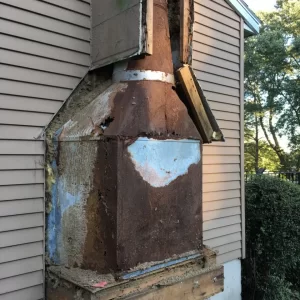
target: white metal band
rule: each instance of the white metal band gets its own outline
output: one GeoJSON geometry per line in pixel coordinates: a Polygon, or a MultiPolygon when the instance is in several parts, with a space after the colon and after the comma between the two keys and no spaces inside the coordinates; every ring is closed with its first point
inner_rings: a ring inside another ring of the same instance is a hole
{"type": "Polygon", "coordinates": [[[158,81],[165,82],[173,84],[175,84],[175,80],[174,75],[167,73],[158,71],[144,70],[128,70],[124,71],[114,72],[113,76],[113,80],[114,82],[135,81],[158,81]]]}

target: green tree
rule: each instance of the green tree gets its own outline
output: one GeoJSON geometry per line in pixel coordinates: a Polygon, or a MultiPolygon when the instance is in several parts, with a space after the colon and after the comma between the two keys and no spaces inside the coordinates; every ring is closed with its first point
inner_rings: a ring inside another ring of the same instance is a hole
{"type": "MultiPolygon", "coordinates": [[[[260,16],[264,24],[259,35],[248,39],[245,44],[245,100],[246,120],[248,115],[252,115],[252,122],[249,128],[254,131],[256,135],[256,151],[258,151],[257,132],[259,129],[263,134],[269,146],[276,154],[280,162],[281,168],[288,169],[290,164],[288,156],[280,142],[280,138],[284,135],[288,137],[290,142],[290,146],[297,150],[300,139],[299,124],[300,126],[300,1],[286,0],[277,1],[277,11],[270,13],[262,13],[260,16]]],[[[258,158],[255,163],[258,164],[258,158]]]]}

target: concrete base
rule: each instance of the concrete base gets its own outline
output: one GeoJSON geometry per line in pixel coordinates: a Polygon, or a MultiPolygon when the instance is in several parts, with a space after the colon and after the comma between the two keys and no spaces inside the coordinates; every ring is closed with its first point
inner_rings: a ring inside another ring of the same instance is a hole
{"type": "Polygon", "coordinates": [[[210,298],[210,300],[241,300],[241,291],[242,293],[241,286],[241,261],[239,260],[235,260],[224,264],[224,291],[210,298]]]}

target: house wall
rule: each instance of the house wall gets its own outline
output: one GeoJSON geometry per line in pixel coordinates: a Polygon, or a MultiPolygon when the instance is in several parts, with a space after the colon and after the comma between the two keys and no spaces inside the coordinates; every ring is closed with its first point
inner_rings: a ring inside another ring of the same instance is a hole
{"type": "Polygon", "coordinates": [[[43,298],[44,244],[44,142],[38,138],[43,128],[57,111],[88,70],[90,63],[90,6],[89,1],[57,0],[47,0],[43,1],[31,0],[0,0],[0,136],[0,300],[34,300],[43,298]]]}
{"type": "Polygon", "coordinates": [[[243,143],[241,105],[242,85],[243,87],[241,56],[243,38],[241,32],[243,32],[243,25],[240,18],[224,0],[195,0],[195,16],[193,50],[193,68],[216,118],[224,134],[226,142],[213,144],[204,146],[203,163],[203,216],[204,244],[211,247],[219,252],[218,263],[224,263],[242,257],[242,213],[241,206],[243,202],[242,196],[243,177],[241,176],[243,169],[241,156],[243,143]]]}

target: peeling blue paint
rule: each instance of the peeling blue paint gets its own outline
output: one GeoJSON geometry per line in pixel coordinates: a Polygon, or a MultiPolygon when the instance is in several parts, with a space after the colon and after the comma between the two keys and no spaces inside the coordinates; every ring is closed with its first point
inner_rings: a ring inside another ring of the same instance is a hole
{"type": "MultiPolygon", "coordinates": [[[[59,176],[56,160],[53,160],[51,164],[52,169],[55,182],[52,186],[51,191],[51,203],[52,205],[51,210],[47,217],[47,251],[50,258],[54,263],[59,264],[61,263],[59,254],[62,243],[62,222],[65,212],[75,205],[80,201],[81,197],[81,193],[74,195],[70,194],[69,192],[65,191],[64,182],[65,182],[64,178],[59,176]]],[[[53,140],[54,148],[57,152],[58,142],[58,138],[62,130],[63,129],[59,129],[55,134],[53,140]]]]}
{"type": "Polygon", "coordinates": [[[140,138],[127,148],[129,152],[136,169],[146,182],[155,187],[162,187],[168,185],[178,177],[187,173],[190,166],[199,163],[201,157],[200,142],[193,140],[158,140],[146,138],[140,138]]]}

